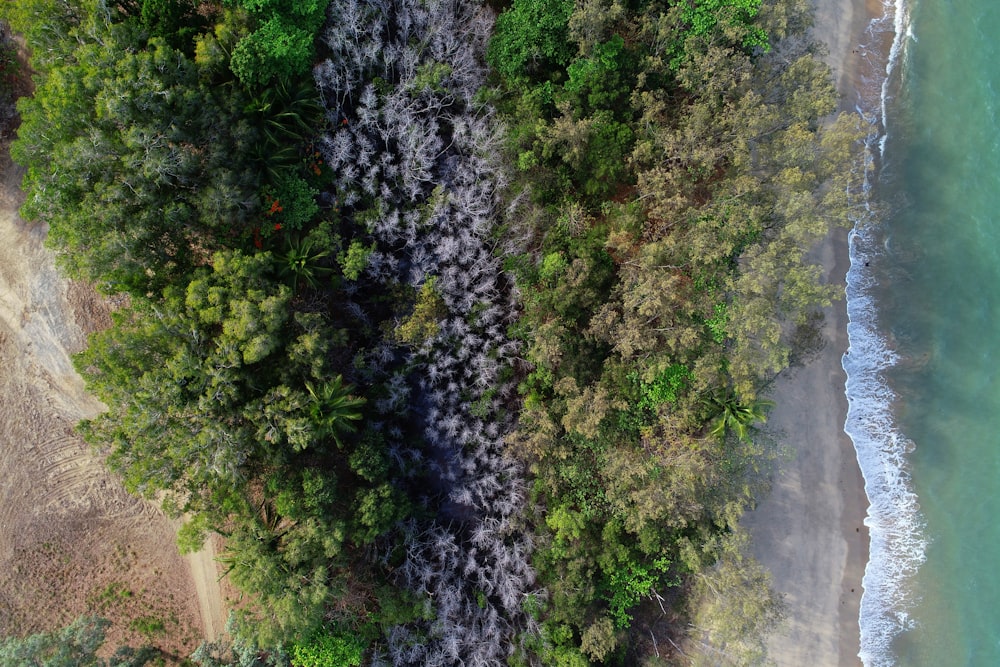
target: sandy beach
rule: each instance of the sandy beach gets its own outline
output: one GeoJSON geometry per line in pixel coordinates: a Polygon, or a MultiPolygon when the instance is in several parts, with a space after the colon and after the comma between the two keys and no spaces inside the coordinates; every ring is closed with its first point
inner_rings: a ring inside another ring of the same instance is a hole
{"type": "MultiPolygon", "coordinates": [[[[861,583],[868,556],[868,532],[863,523],[868,504],[853,444],[843,430],[846,414],[845,375],[840,361],[848,346],[846,306],[843,299],[825,311],[824,348],[803,367],[791,368],[776,383],[771,398],[777,403],[768,424],[789,451],[789,460],[782,462],[771,495],[743,520],[752,533],[754,555],[770,570],[775,588],[784,594],[788,618],[768,642],[771,659],[779,666],[809,667],[858,666],[860,642],[859,619],[861,583]]],[[[871,15],[863,0],[813,0],[816,13],[814,38],[829,46],[827,61],[833,68],[845,109],[852,109],[856,66],[854,53],[871,15]]],[[[839,229],[830,235],[818,251],[828,282],[842,285],[849,265],[846,229],[839,229]]]]}

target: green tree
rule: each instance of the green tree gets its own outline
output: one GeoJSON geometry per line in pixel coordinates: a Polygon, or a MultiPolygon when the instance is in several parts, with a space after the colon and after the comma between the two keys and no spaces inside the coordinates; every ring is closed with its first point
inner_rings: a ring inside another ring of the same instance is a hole
{"type": "Polygon", "coordinates": [[[269,252],[249,257],[238,253],[217,253],[211,271],[199,270],[185,289],[167,288],[162,303],[120,318],[118,326],[97,335],[78,362],[91,387],[113,410],[86,424],[86,433],[97,444],[111,445],[110,464],[124,474],[128,487],[151,494],[163,489],[174,494],[187,510],[209,510],[218,500],[211,491],[241,489],[261,465],[282,465],[296,452],[323,447],[327,440],[338,441],[357,419],[360,400],[349,394],[350,388],[330,373],[324,355],[337,335],[319,316],[292,316],[290,288],[272,279],[273,261],[269,252]]]}
{"type": "Polygon", "coordinates": [[[196,12],[197,6],[190,0],[142,0],[140,17],[142,25],[151,37],[158,37],[163,39],[173,47],[185,51],[190,51],[193,47],[193,39],[205,26],[205,20],[196,12]]]}
{"type": "Polygon", "coordinates": [[[81,617],[69,625],[53,633],[45,633],[33,635],[24,639],[10,638],[3,640],[0,644],[0,664],[4,667],[23,667],[29,665],[36,665],[40,667],[98,667],[105,664],[96,657],[96,653],[104,642],[106,629],[111,623],[105,619],[94,617],[81,617]]]}
{"type": "Polygon", "coordinates": [[[298,524],[294,533],[286,534],[259,523],[243,522],[228,536],[226,552],[219,558],[234,585],[253,595],[254,602],[237,612],[237,628],[241,636],[251,638],[260,646],[271,646],[300,641],[312,635],[321,628],[326,611],[335,594],[332,566],[342,560],[343,528],[314,520],[298,524]]]}
{"type": "MultiPolygon", "coordinates": [[[[277,198],[291,204],[289,194],[281,192],[294,188],[308,188],[307,184],[290,184],[303,159],[303,145],[314,136],[317,127],[322,125],[325,121],[315,85],[311,79],[303,77],[291,83],[279,80],[272,85],[253,91],[253,97],[244,109],[263,138],[254,155],[254,159],[261,164],[273,186],[279,191],[277,198]]],[[[291,209],[306,222],[316,211],[305,213],[295,211],[295,206],[291,209]]],[[[313,198],[316,193],[311,191],[308,196],[313,198]]]]}
{"type": "MultiPolygon", "coordinates": [[[[79,363],[92,388],[113,410],[87,424],[87,434],[98,444],[112,444],[111,464],[124,474],[127,485],[134,491],[170,490],[198,506],[206,491],[225,479],[234,485],[247,477],[246,463],[268,443],[254,441],[252,422],[244,410],[252,400],[260,401],[260,363],[285,347],[291,317],[287,306],[292,294],[286,286],[268,281],[271,264],[270,254],[248,257],[237,254],[218,254],[211,272],[201,270],[185,289],[166,288],[163,303],[128,318],[121,316],[118,326],[95,336],[79,363]]],[[[264,418],[258,409],[251,416],[264,418]]]]}
{"type": "Polygon", "coordinates": [[[587,627],[581,638],[581,651],[595,661],[603,662],[618,645],[618,639],[616,635],[614,625],[608,617],[602,617],[587,627]]]}
{"type": "Polygon", "coordinates": [[[574,5],[572,0],[514,0],[513,5],[498,17],[494,35],[488,51],[488,59],[493,68],[509,79],[548,73],[554,68],[567,65],[575,50],[567,41],[569,20],[574,5]]]}
{"type": "Polygon", "coordinates": [[[148,647],[138,650],[127,646],[119,647],[110,658],[98,657],[97,653],[101,652],[110,621],[94,616],[82,616],[69,625],[53,632],[36,634],[23,638],[0,638],[0,667],[142,667],[160,656],[158,651],[148,647]]]}
{"type": "Polygon", "coordinates": [[[348,280],[357,281],[366,267],[370,256],[374,252],[376,247],[374,243],[367,245],[356,239],[351,242],[346,250],[338,254],[337,259],[343,274],[348,280]]]}
{"type": "Polygon", "coordinates": [[[259,206],[256,195],[261,177],[246,156],[258,140],[254,129],[239,118],[245,101],[238,91],[215,90],[187,57],[156,38],[144,50],[113,34],[101,41],[78,44],[74,57],[50,69],[32,97],[21,102],[23,122],[11,156],[29,167],[25,185],[29,195],[21,213],[28,219],[42,219],[50,224],[49,243],[62,250],[61,259],[74,275],[141,297],[182,279],[207,252],[244,234],[251,215],[259,206]]]}
{"type": "Polygon", "coordinates": [[[313,58],[313,35],[305,30],[285,23],[280,18],[271,18],[265,22],[256,30],[241,40],[233,50],[230,63],[233,72],[244,86],[251,89],[264,86],[275,80],[287,81],[305,71],[313,58]]]}
{"type": "Polygon", "coordinates": [[[703,36],[715,31],[720,20],[726,21],[732,26],[746,27],[747,32],[742,42],[742,46],[769,49],[767,33],[761,28],[753,25],[753,21],[760,10],[762,0],[707,0],[702,2],[680,3],[683,8],[682,18],[690,35],[703,36]]]}
{"type": "Polygon", "coordinates": [[[569,19],[569,39],[579,44],[579,53],[583,55],[589,53],[592,47],[610,37],[609,33],[617,22],[622,21],[625,15],[625,8],[619,0],[585,0],[575,3],[574,10],[569,19]]]}
{"type": "Polygon", "coordinates": [[[4,3],[3,16],[10,24],[14,31],[24,35],[28,44],[32,44],[33,60],[36,70],[46,70],[48,65],[59,63],[70,57],[78,42],[74,38],[88,22],[88,12],[85,4],[78,0],[17,0],[19,1],[4,3]]]}
{"type": "Polygon", "coordinates": [[[781,596],[772,589],[769,573],[749,554],[749,536],[742,531],[722,538],[717,563],[696,575],[691,604],[694,629],[686,649],[696,665],[722,665],[740,667],[765,664],[767,638],[784,617],[785,607],[781,596]]]}
{"type": "Polygon", "coordinates": [[[589,110],[614,109],[630,92],[630,55],[625,47],[624,39],[616,34],[607,41],[594,44],[587,56],[575,59],[567,68],[568,79],[564,87],[568,91],[576,94],[580,100],[578,107],[589,110]]]}
{"type": "Polygon", "coordinates": [[[234,583],[254,599],[241,614],[241,632],[263,646],[307,637],[319,627],[350,569],[354,548],[375,540],[410,510],[404,496],[388,481],[394,471],[373,439],[354,435],[362,419],[364,400],[352,393],[353,387],[331,371],[329,357],[341,335],[319,313],[292,313],[290,289],[276,279],[272,254],[245,255],[231,252],[215,254],[211,269],[196,270],[186,288],[166,287],[162,298],[118,315],[116,326],[95,336],[77,361],[92,390],[109,406],[109,411],[83,425],[86,437],[96,445],[110,447],[109,464],[123,475],[128,488],[150,496],[164,494],[168,510],[189,515],[180,536],[184,549],[196,548],[209,530],[227,536],[224,561],[234,583]]]}
{"type": "MultiPolygon", "coordinates": [[[[781,3],[764,11],[756,0],[677,3],[665,9],[645,2],[619,7],[605,0],[584,0],[571,15],[566,47],[577,46],[575,58],[501,73],[518,103],[510,105],[511,157],[534,188],[536,208],[519,216],[530,224],[533,254],[515,263],[524,311],[520,324],[531,369],[520,386],[525,399],[518,430],[509,440],[535,475],[534,496],[546,510],[533,518],[540,531],[537,567],[551,597],[541,614],[544,641],[534,648],[545,665],[572,660],[625,660],[615,647],[616,626],[628,627],[634,606],[658,587],[690,586],[718,560],[720,541],[765,483],[771,443],[761,436],[732,448],[705,433],[733,433],[743,440],[767,413],[756,392],[788,361],[792,329],[835,295],[806,254],[837,219],[846,219],[846,193],[850,191],[851,117],[823,120],[836,108],[828,71],[798,37],[777,44],[806,25],[801,3],[781,3]],[[604,257],[585,248],[599,244],[604,257]],[[700,396],[719,397],[707,407],[700,396]]],[[[731,592],[760,590],[752,575],[731,592]]]]}
{"type": "Polygon", "coordinates": [[[421,286],[417,294],[412,313],[395,329],[394,334],[396,340],[418,347],[422,346],[426,341],[437,335],[440,327],[440,321],[446,317],[448,313],[444,301],[435,288],[437,278],[430,276],[421,286]]]}
{"type": "Polygon", "coordinates": [[[231,53],[230,69],[247,89],[254,90],[263,88],[272,83],[289,84],[304,76],[312,63],[314,52],[313,40],[324,20],[326,6],[330,0],[239,0],[237,4],[249,13],[254,28],[236,43],[231,53]]]}
{"type": "Polygon", "coordinates": [[[20,67],[17,57],[17,48],[6,22],[0,17],[0,138],[5,137],[16,121],[17,114],[15,106],[16,85],[21,76],[20,67]]]}

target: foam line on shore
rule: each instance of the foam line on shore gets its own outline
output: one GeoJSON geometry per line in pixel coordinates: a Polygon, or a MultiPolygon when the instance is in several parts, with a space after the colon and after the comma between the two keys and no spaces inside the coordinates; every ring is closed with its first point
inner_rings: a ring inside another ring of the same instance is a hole
{"type": "Polygon", "coordinates": [[[907,584],[924,560],[926,544],[918,499],[912,489],[907,459],[914,446],[897,427],[893,412],[896,396],[885,379],[885,371],[895,365],[898,358],[876,327],[876,304],[868,292],[874,286],[872,278],[864,269],[877,259],[881,251],[873,236],[860,227],[849,235],[851,268],[848,272],[849,351],[842,359],[847,378],[846,392],[849,404],[845,430],[854,443],[870,504],[865,524],[870,533],[870,554],[864,577],[859,623],[861,632],[859,656],[867,667],[887,667],[894,664],[891,648],[892,641],[901,632],[914,627],[908,614],[915,594],[907,584]]]}
{"type": "Polygon", "coordinates": [[[865,523],[870,533],[870,554],[864,577],[859,622],[861,632],[859,656],[867,667],[888,667],[896,664],[891,645],[896,636],[914,626],[909,613],[916,594],[909,583],[925,558],[924,524],[908,471],[907,456],[915,446],[899,429],[894,416],[895,394],[886,380],[886,371],[899,362],[886,337],[878,329],[878,311],[873,292],[877,282],[871,269],[886,250],[871,202],[876,181],[891,156],[886,156],[890,108],[899,86],[908,43],[912,40],[906,0],[885,0],[882,14],[874,16],[866,31],[866,43],[860,45],[861,63],[857,110],[871,123],[866,144],[864,200],[866,204],[849,237],[850,267],[846,276],[849,350],[843,357],[849,406],[845,429],[855,446],[870,505],[865,523]]]}

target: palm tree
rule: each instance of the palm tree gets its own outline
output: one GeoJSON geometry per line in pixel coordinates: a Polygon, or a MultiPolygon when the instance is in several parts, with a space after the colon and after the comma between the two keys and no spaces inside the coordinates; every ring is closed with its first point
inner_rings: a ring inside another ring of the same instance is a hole
{"type": "Polygon", "coordinates": [[[739,440],[747,442],[752,424],[766,422],[768,410],[774,406],[774,402],[766,399],[755,399],[747,403],[741,403],[731,389],[723,393],[719,393],[704,402],[710,407],[712,413],[709,432],[712,436],[721,439],[730,431],[734,433],[739,440]]]}
{"type": "Polygon", "coordinates": [[[318,388],[308,381],[305,385],[310,395],[309,411],[311,420],[323,434],[331,437],[338,446],[342,446],[340,434],[354,432],[356,427],[352,422],[360,420],[362,415],[359,409],[366,399],[351,395],[352,385],[343,383],[342,376],[338,375],[334,379],[323,384],[318,388]]]}
{"type": "Polygon", "coordinates": [[[290,89],[282,82],[264,89],[247,104],[244,111],[253,120],[262,140],[255,144],[255,159],[263,165],[271,180],[275,180],[287,169],[296,167],[300,161],[302,146],[317,133],[315,128],[321,127],[324,122],[323,110],[314,84],[309,79],[290,89]]]}
{"type": "Polygon", "coordinates": [[[312,239],[308,238],[304,240],[287,240],[286,250],[279,258],[279,275],[288,281],[293,290],[297,291],[300,281],[305,282],[311,289],[316,289],[319,284],[319,278],[332,273],[332,268],[319,265],[322,260],[331,254],[329,249],[317,248],[312,239]]]}

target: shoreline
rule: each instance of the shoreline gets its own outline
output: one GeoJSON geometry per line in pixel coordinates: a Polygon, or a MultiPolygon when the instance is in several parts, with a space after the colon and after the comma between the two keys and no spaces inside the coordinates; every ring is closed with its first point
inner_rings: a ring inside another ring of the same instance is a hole
{"type": "MultiPolygon", "coordinates": [[[[787,619],[768,640],[769,658],[780,667],[858,667],[860,662],[860,606],[862,582],[869,555],[869,534],[864,522],[869,505],[854,444],[844,430],[848,405],[845,391],[846,375],[841,362],[848,349],[846,297],[824,310],[823,348],[803,366],[790,369],[776,381],[771,397],[777,402],[768,424],[789,451],[789,460],[780,463],[770,495],[742,520],[751,533],[753,555],[771,572],[773,587],[785,596],[787,619]]],[[[859,60],[857,48],[876,9],[871,0],[813,0],[814,18],[813,37],[829,46],[826,62],[832,67],[843,111],[853,111],[858,100],[859,60]]],[[[829,283],[844,284],[850,262],[846,227],[834,230],[815,252],[829,283]]]]}

